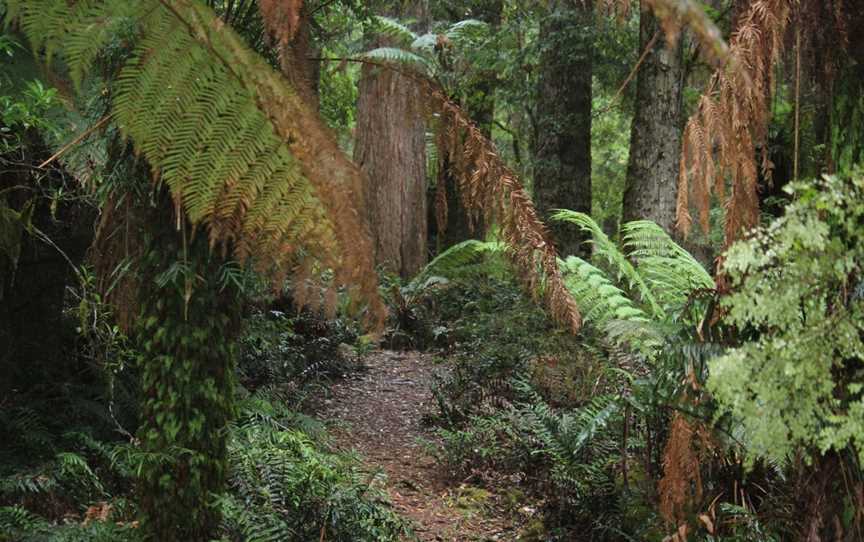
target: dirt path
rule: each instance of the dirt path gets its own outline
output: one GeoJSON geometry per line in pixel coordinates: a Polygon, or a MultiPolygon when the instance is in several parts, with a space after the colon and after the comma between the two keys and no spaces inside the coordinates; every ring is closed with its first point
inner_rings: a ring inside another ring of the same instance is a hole
{"type": "Polygon", "coordinates": [[[339,447],[359,452],[370,472],[383,471],[387,478],[385,488],[398,511],[416,522],[416,533],[422,541],[503,541],[516,539],[506,513],[496,505],[497,499],[491,494],[476,506],[466,495],[473,495],[476,489],[442,479],[442,472],[421,441],[435,441],[435,433],[421,424],[424,413],[435,411],[435,404],[428,387],[434,370],[431,360],[423,354],[415,352],[378,351],[365,358],[369,371],[337,383],[332,388],[333,395],[326,403],[322,417],[336,422],[335,436],[339,447]]]}

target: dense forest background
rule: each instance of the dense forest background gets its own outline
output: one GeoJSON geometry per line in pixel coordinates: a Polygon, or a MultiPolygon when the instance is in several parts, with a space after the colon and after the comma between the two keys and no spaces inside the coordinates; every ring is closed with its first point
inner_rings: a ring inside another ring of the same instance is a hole
{"type": "Polygon", "coordinates": [[[0,0],[0,541],[71,540],[433,540],[864,541],[864,42],[864,5],[854,0],[390,0],[0,0]]]}

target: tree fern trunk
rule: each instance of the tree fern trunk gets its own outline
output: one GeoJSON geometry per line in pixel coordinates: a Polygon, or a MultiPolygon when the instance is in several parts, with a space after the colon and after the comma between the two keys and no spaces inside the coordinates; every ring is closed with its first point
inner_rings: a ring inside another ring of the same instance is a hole
{"type": "MultiPolygon", "coordinates": [[[[676,203],[681,141],[681,108],[683,84],[683,65],[681,39],[675,48],[669,49],[661,33],[656,39],[652,49],[640,67],[637,78],[636,110],[632,125],[630,151],[623,205],[623,222],[645,219],[655,221],[668,233],[673,234],[676,214],[676,203]]],[[[642,10],[640,18],[640,52],[646,47],[661,27],[649,10],[642,10]]]]}
{"type": "Polygon", "coordinates": [[[404,277],[409,277],[423,267],[427,258],[427,228],[425,126],[421,93],[412,79],[392,71],[366,65],[362,69],[359,91],[354,159],[367,175],[367,183],[364,188],[365,214],[373,237],[376,264],[384,266],[404,277]]]}
{"type": "Polygon", "coordinates": [[[212,497],[223,490],[226,477],[226,425],[233,415],[234,354],[232,340],[239,309],[236,302],[237,292],[231,287],[222,288],[219,284],[221,258],[210,252],[206,236],[199,233],[186,243],[175,229],[175,220],[163,213],[150,223],[154,225],[144,263],[144,276],[148,278],[142,289],[142,317],[137,331],[140,344],[143,394],[142,419],[139,434],[143,451],[151,455],[144,464],[140,486],[140,502],[148,534],[161,542],[209,540],[219,522],[218,512],[211,506],[212,497]],[[184,268],[162,286],[157,284],[166,274],[184,268]]]}
{"type": "Polygon", "coordinates": [[[304,101],[317,112],[320,106],[319,92],[320,82],[320,49],[314,42],[310,24],[312,17],[309,11],[308,3],[303,5],[297,29],[292,39],[283,49],[280,53],[280,69],[304,101]]]}
{"type": "MultiPolygon", "coordinates": [[[[549,12],[541,23],[540,35],[541,47],[540,70],[537,91],[537,135],[535,143],[534,194],[537,207],[544,219],[548,218],[553,209],[564,208],[591,214],[591,148],[592,66],[594,30],[592,1],[572,2],[557,0],[550,4],[549,12]]],[[[570,225],[547,222],[560,253],[567,256],[582,251],[583,233],[570,225]]]]}

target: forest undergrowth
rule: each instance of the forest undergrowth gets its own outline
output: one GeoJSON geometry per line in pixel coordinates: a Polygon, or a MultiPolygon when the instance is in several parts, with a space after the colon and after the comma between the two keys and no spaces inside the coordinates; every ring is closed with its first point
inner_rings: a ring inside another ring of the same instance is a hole
{"type": "Polygon", "coordinates": [[[864,118],[864,8],[853,0],[658,0],[597,2],[282,0],[0,0],[0,494],[0,542],[125,541],[159,542],[334,541],[864,542],[864,118]]]}

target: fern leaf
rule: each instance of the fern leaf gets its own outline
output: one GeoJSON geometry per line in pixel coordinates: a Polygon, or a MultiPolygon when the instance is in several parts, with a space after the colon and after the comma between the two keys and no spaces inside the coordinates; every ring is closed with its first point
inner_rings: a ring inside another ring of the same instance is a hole
{"type": "Polygon", "coordinates": [[[614,319],[631,320],[648,320],[647,315],[630,300],[622,290],[618,288],[607,278],[605,273],[596,267],[582,259],[571,255],[564,261],[560,263],[564,276],[565,284],[582,310],[585,321],[591,323],[596,329],[603,330],[608,323],[614,319]]]}
{"type": "MultiPolygon", "coordinates": [[[[473,269],[488,256],[498,256],[503,255],[504,245],[497,242],[486,242],[470,239],[453,246],[444,251],[426,265],[422,271],[411,281],[411,285],[417,285],[422,284],[431,277],[438,276],[451,279],[472,274],[473,269]]],[[[498,265],[492,264],[483,267],[482,272],[486,273],[493,272],[497,268],[503,267],[503,261],[499,260],[498,265]]]]}
{"type": "Polygon", "coordinates": [[[624,281],[629,288],[648,306],[653,316],[662,317],[666,315],[655,299],[653,294],[643,278],[616,245],[608,237],[591,217],[584,213],[568,210],[559,210],[552,215],[552,220],[571,223],[591,235],[591,241],[595,250],[595,256],[602,258],[611,266],[619,281],[624,281]]]}
{"type": "Polygon", "coordinates": [[[656,299],[668,311],[679,309],[687,300],[693,290],[714,288],[714,282],[707,270],[689,253],[672,240],[660,226],[650,221],[634,221],[622,225],[623,245],[629,256],[636,261],[636,268],[651,289],[656,299]]]}
{"type": "Polygon", "coordinates": [[[152,167],[154,177],[166,184],[192,224],[206,227],[213,245],[229,245],[240,260],[252,259],[260,270],[278,275],[295,263],[300,251],[320,262],[319,268],[335,268],[336,282],[361,292],[379,323],[385,311],[378,295],[370,242],[353,206],[352,195],[360,192],[361,172],[343,154],[320,120],[262,59],[247,49],[235,32],[220,22],[211,9],[191,0],[120,2],[101,0],[7,0],[7,21],[17,20],[35,48],[45,50],[49,59],[62,55],[77,86],[87,75],[102,48],[125,21],[136,22],[139,33],[132,54],[125,60],[112,92],[113,117],[152,167]]]}
{"type": "Polygon", "coordinates": [[[448,28],[445,35],[451,41],[455,43],[481,34],[487,31],[489,27],[487,23],[476,19],[466,19],[455,23],[448,28]]]}
{"type": "Polygon", "coordinates": [[[425,74],[430,74],[433,70],[432,65],[426,59],[419,55],[406,50],[394,47],[381,47],[362,53],[359,58],[404,65],[425,74]]]}
{"type": "Polygon", "coordinates": [[[388,37],[395,41],[398,45],[408,46],[419,37],[406,26],[392,18],[381,16],[375,16],[373,19],[377,26],[376,30],[380,34],[388,37]]]}
{"type": "Polygon", "coordinates": [[[439,40],[439,35],[434,33],[428,33],[418,37],[412,41],[410,47],[411,49],[422,53],[431,54],[439,40]]]}

